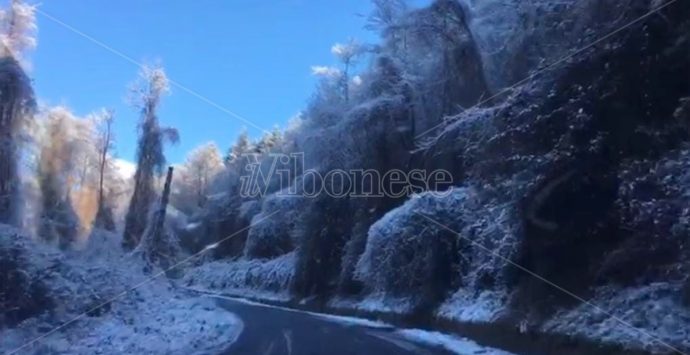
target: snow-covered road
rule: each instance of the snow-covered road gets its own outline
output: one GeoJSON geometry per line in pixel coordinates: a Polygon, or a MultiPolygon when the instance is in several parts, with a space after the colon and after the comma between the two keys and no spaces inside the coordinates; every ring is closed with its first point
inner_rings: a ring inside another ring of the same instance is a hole
{"type": "Polygon", "coordinates": [[[381,354],[399,354],[403,355],[424,354],[508,354],[499,350],[482,347],[469,340],[421,330],[401,330],[385,324],[353,318],[324,315],[265,305],[232,298],[213,296],[220,306],[238,316],[244,325],[242,332],[224,353],[236,355],[248,354],[255,355],[299,355],[322,354],[334,355],[381,354]]]}

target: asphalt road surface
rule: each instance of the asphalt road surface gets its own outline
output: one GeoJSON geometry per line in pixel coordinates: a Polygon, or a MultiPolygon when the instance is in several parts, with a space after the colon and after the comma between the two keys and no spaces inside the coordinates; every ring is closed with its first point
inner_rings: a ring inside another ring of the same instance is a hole
{"type": "Polygon", "coordinates": [[[391,355],[434,354],[447,355],[454,354],[444,349],[414,342],[395,333],[395,329],[381,326],[369,326],[355,323],[339,321],[313,314],[222,298],[216,298],[219,305],[238,316],[244,324],[244,328],[236,341],[222,354],[243,355],[391,355]]]}

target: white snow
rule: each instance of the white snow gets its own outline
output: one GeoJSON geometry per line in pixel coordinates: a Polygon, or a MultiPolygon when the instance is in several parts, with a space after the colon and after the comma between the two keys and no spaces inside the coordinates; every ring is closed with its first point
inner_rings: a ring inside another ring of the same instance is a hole
{"type": "Polygon", "coordinates": [[[410,312],[413,307],[413,300],[408,297],[393,297],[382,292],[377,292],[366,296],[364,299],[357,300],[342,298],[335,298],[329,301],[328,305],[337,309],[351,309],[372,312],[382,312],[394,314],[404,314],[410,312]]]}
{"type": "Polygon", "coordinates": [[[187,287],[213,291],[218,291],[236,296],[261,299],[282,301],[289,300],[288,287],[294,271],[294,262],[295,254],[292,252],[270,260],[240,259],[233,261],[224,260],[209,262],[187,271],[182,282],[187,287]]]}
{"type": "Polygon", "coordinates": [[[575,308],[563,311],[557,314],[543,326],[543,330],[553,332],[578,335],[597,340],[622,344],[657,352],[667,352],[676,348],[690,348],[690,330],[687,325],[690,324],[690,310],[680,304],[676,296],[679,292],[680,285],[657,283],[643,287],[620,289],[609,287],[603,287],[597,290],[596,295],[585,304],[584,303],[575,308]]]}
{"type": "Polygon", "coordinates": [[[353,317],[316,313],[310,313],[309,314],[322,319],[350,326],[359,326],[371,328],[384,328],[388,329],[393,327],[392,325],[379,321],[373,321],[371,320],[353,317]]]}
{"type": "Polygon", "coordinates": [[[446,301],[441,306],[437,312],[437,316],[444,318],[460,321],[475,322],[489,322],[495,320],[506,307],[506,294],[503,292],[491,291],[487,290],[481,291],[474,291],[461,288],[446,301]]]}
{"type": "Polygon", "coordinates": [[[460,355],[479,354],[510,355],[511,353],[497,349],[485,347],[480,345],[475,342],[468,339],[433,331],[429,331],[418,329],[405,329],[396,331],[396,333],[406,338],[414,341],[442,347],[450,351],[460,355]]]}
{"type": "Polygon", "coordinates": [[[141,260],[121,252],[119,237],[114,234],[98,232],[84,250],[63,254],[43,245],[24,240],[29,251],[26,256],[31,267],[39,267],[43,280],[56,304],[52,310],[26,320],[14,328],[0,330],[0,352],[12,354],[108,354],[129,353],[164,354],[175,353],[198,354],[221,351],[229,346],[241,333],[243,324],[236,316],[215,305],[212,300],[190,296],[178,288],[164,276],[152,279],[152,274],[144,274],[141,260]],[[99,309],[101,314],[86,315],[85,312],[105,304],[109,304],[99,309]],[[55,332],[46,335],[49,331],[66,324],[55,332]]]}

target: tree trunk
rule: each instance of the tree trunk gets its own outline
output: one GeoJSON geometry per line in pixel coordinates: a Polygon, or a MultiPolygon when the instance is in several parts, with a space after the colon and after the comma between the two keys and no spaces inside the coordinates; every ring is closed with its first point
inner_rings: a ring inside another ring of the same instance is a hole
{"type": "Polygon", "coordinates": [[[161,199],[160,209],[158,210],[159,215],[156,222],[158,230],[162,230],[165,219],[166,214],[167,206],[169,202],[169,198],[171,189],[171,183],[174,169],[171,165],[168,170],[161,199]]]}
{"type": "Polygon", "coordinates": [[[153,211],[148,222],[148,226],[145,231],[141,245],[138,246],[136,253],[140,253],[147,264],[145,271],[151,271],[155,265],[165,270],[170,266],[176,252],[176,246],[171,236],[166,233],[165,226],[165,221],[167,206],[169,202],[169,197],[171,189],[171,184],[173,172],[173,168],[169,166],[160,202],[157,209],[153,211]]]}

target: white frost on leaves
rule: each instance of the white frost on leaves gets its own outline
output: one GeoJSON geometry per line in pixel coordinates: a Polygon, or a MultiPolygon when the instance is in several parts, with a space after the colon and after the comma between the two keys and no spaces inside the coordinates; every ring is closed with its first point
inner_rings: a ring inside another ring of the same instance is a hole
{"type": "Polygon", "coordinates": [[[36,37],[37,28],[36,21],[36,6],[28,4],[23,1],[12,1],[8,9],[0,11],[0,42],[2,55],[10,55],[21,61],[25,52],[36,47],[37,42],[36,37]]]}
{"type": "Polygon", "coordinates": [[[458,321],[475,322],[487,322],[495,320],[504,311],[507,297],[506,293],[502,291],[495,291],[485,290],[481,291],[462,288],[455,293],[445,302],[441,306],[437,312],[437,316],[458,321]]]}
{"type": "Polygon", "coordinates": [[[412,309],[413,303],[411,298],[407,297],[402,297],[396,298],[381,292],[368,295],[364,298],[355,300],[356,299],[341,298],[337,297],[328,302],[328,306],[336,309],[349,310],[359,310],[369,312],[381,312],[395,314],[404,314],[410,312],[412,309]]]}
{"type": "Polygon", "coordinates": [[[543,327],[543,331],[577,335],[599,341],[623,344],[656,352],[666,352],[672,349],[661,342],[680,348],[690,348],[690,330],[687,325],[690,324],[690,309],[681,305],[676,295],[680,292],[680,285],[664,283],[655,283],[647,286],[622,289],[611,287],[603,287],[597,290],[595,296],[588,300],[588,304],[581,304],[574,308],[562,311],[552,317],[543,327]]]}
{"type": "Polygon", "coordinates": [[[456,238],[455,242],[459,243],[458,255],[449,257],[459,258],[463,264],[461,279],[463,284],[440,308],[439,315],[457,320],[492,320],[504,308],[507,297],[507,287],[502,275],[507,262],[516,251],[518,224],[512,213],[512,204],[502,204],[487,198],[477,188],[454,188],[443,195],[426,193],[415,196],[401,206],[391,211],[371,226],[365,250],[357,264],[356,275],[372,294],[355,306],[360,309],[380,310],[391,309],[388,301],[396,299],[397,312],[404,311],[399,300],[406,299],[413,300],[424,288],[432,269],[433,249],[429,250],[430,238],[456,238]],[[409,256],[401,259],[401,255],[409,256]]]}
{"type": "Polygon", "coordinates": [[[219,291],[233,295],[264,299],[289,299],[288,290],[289,283],[294,273],[295,252],[292,252],[267,261],[242,259],[234,261],[216,261],[207,263],[187,271],[182,283],[188,287],[219,291]]]}

